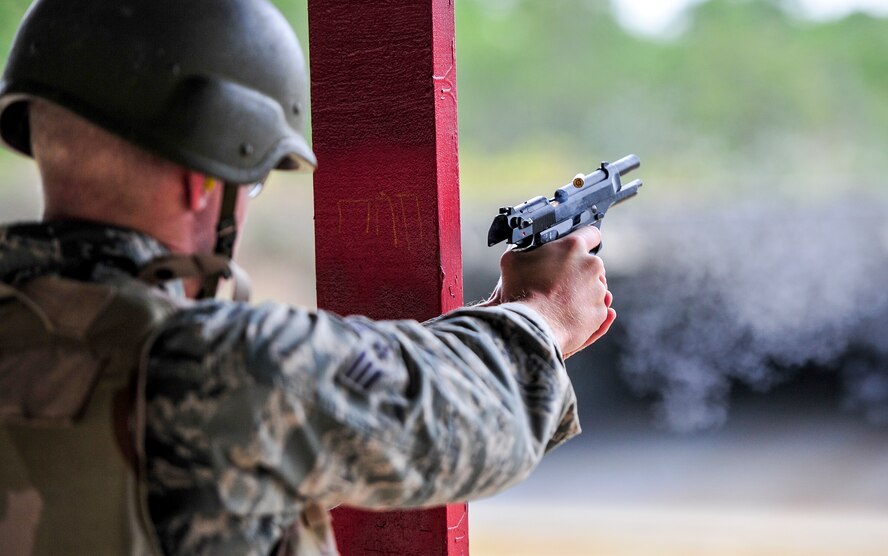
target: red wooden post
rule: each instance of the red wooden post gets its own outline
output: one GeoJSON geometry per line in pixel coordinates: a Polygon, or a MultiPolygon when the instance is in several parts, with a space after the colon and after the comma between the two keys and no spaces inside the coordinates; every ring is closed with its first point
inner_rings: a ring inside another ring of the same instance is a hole
{"type": "MultiPolygon", "coordinates": [[[[460,253],[454,12],[453,0],[376,0],[369,2],[334,0],[309,0],[309,30],[312,85],[313,146],[320,163],[314,180],[316,229],[318,305],[341,314],[363,314],[371,317],[427,319],[462,305],[462,273],[460,253]]],[[[342,508],[334,511],[334,527],[343,556],[374,554],[431,556],[468,554],[467,507],[461,504],[423,511],[374,513],[342,508]]]]}

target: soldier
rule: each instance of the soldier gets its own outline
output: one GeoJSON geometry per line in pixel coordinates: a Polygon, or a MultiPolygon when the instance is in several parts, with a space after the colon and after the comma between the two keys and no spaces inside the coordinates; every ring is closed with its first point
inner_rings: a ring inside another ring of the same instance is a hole
{"type": "Polygon", "coordinates": [[[432,506],[492,494],[523,479],[547,451],[578,432],[574,394],[562,359],[600,338],[615,319],[601,261],[588,253],[601,239],[593,227],[530,253],[503,256],[501,283],[489,301],[427,322],[380,322],[271,304],[256,306],[213,299],[219,277],[242,279],[230,260],[250,192],[273,170],[312,170],[316,159],[301,134],[306,76],[298,41],[280,13],[264,0],[151,0],[103,1],[37,0],[20,26],[0,88],[0,135],[7,146],[37,160],[45,201],[44,221],[0,227],[0,545],[4,554],[335,554],[325,509],[340,504],[378,508],[432,506]]]}

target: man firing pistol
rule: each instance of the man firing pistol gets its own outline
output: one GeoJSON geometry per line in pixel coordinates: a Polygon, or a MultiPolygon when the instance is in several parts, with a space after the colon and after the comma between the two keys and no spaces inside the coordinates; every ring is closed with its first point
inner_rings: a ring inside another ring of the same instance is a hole
{"type": "Polygon", "coordinates": [[[231,260],[250,200],[272,171],[313,171],[317,162],[302,133],[307,81],[300,45],[284,17],[266,0],[36,0],[20,26],[0,86],[0,137],[8,148],[34,158],[42,179],[44,219],[0,227],[0,551],[4,554],[334,554],[326,509],[341,504],[372,508],[417,508],[491,495],[523,479],[548,450],[579,432],[575,396],[562,360],[604,336],[615,319],[602,260],[590,254],[600,243],[599,230],[588,226],[536,250],[504,254],[501,285],[483,306],[463,308],[426,323],[349,318],[272,303],[257,307],[213,298],[219,279],[244,280],[231,260]]]}

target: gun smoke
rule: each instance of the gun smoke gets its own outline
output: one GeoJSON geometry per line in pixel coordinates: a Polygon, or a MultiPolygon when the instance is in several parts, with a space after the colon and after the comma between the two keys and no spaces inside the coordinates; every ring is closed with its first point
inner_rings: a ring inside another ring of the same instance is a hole
{"type": "Polygon", "coordinates": [[[636,393],[654,396],[657,419],[672,429],[687,431],[716,427],[727,420],[730,391],[738,383],[763,392],[804,372],[838,372],[845,407],[862,412],[873,422],[888,423],[888,204],[866,199],[794,207],[751,204],[740,207],[691,210],[663,206],[653,215],[631,210],[605,224],[610,242],[605,253],[623,334],[619,340],[621,374],[636,393]]]}

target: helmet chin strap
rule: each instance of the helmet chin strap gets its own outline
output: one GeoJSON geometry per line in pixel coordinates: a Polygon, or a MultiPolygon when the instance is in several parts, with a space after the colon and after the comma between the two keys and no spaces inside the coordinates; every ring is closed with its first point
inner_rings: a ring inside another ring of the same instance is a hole
{"type": "Polygon", "coordinates": [[[223,258],[228,262],[229,272],[220,274],[209,273],[203,277],[202,288],[198,295],[198,299],[211,299],[215,297],[218,289],[219,283],[222,278],[232,278],[235,282],[235,298],[239,297],[238,292],[246,291],[249,298],[249,283],[245,273],[232,261],[233,254],[238,235],[237,222],[235,216],[240,185],[226,182],[224,186],[223,197],[216,229],[216,244],[214,250],[215,255],[223,258]]]}
{"type": "Polygon", "coordinates": [[[139,278],[150,284],[162,284],[171,280],[187,278],[200,279],[201,289],[197,295],[197,299],[215,299],[220,279],[230,279],[234,282],[233,301],[249,302],[250,294],[250,281],[246,273],[231,260],[238,233],[235,214],[240,185],[227,183],[224,185],[223,199],[216,231],[217,240],[213,254],[170,255],[154,259],[140,269],[139,278]]]}
{"type": "Polygon", "coordinates": [[[216,243],[214,252],[229,259],[232,259],[238,233],[236,217],[235,215],[238,196],[240,186],[237,184],[225,183],[223,193],[223,198],[221,206],[216,231],[216,243]]]}

